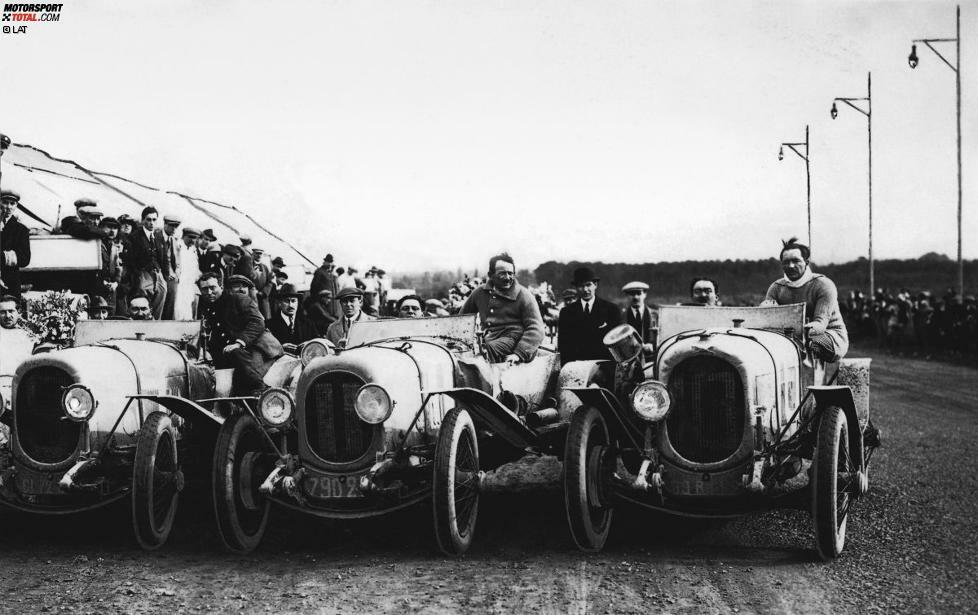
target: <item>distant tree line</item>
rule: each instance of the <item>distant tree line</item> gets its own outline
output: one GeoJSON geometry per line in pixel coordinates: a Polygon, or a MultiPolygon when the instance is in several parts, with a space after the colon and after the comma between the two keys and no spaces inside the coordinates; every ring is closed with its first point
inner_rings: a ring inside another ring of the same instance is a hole
{"type": "MultiPolygon", "coordinates": [[[[662,262],[656,263],[546,262],[531,270],[520,270],[517,277],[525,285],[548,281],[557,293],[571,286],[574,268],[590,266],[600,278],[599,295],[610,300],[621,301],[619,290],[626,283],[633,280],[645,281],[652,286],[648,299],[654,303],[673,303],[688,300],[690,280],[696,276],[709,277],[718,281],[720,298],[727,305],[752,305],[760,302],[771,282],[782,275],[778,259],[771,258],[762,260],[730,260],[662,262]]],[[[942,295],[948,287],[956,285],[957,263],[945,255],[931,252],[916,259],[889,259],[876,261],[876,287],[889,289],[894,295],[901,287],[914,291],[928,290],[942,295]]],[[[485,272],[456,269],[397,275],[393,278],[395,288],[413,288],[424,297],[446,297],[451,286],[466,276],[484,276],[485,272]]],[[[861,258],[847,263],[823,265],[813,261],[813,270],[826,275],[834,281],[843,296],[852,290],[868,292],[869,276],[867,259],[861,258]]],[[[978,286],[978,260],[965,261],[965,293],[975,293],[978,286]]]]}

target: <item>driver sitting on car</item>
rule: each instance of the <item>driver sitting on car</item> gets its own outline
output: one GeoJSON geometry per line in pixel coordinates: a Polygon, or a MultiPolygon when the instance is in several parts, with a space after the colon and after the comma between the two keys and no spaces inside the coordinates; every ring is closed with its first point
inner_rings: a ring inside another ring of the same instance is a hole
{"type": "Polygon", "coordinates": [[[536,301],[531,293],[517,282],[514,259],[508,253],[502,253],[489,258],[489,278],[485,285],[475,289],[462,307],[461,314],[478,313],[485,333],[484,346],[486,357],[491,362],[513,364],[532,361],[544,336],[543,321],[536,301]]]}

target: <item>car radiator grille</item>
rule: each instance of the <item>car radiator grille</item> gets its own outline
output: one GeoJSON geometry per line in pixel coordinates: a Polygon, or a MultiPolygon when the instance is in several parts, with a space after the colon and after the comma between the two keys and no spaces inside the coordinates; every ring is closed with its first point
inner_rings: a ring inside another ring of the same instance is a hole
{"type": "Polygon", "coordinates": [[[369,451],[376,427],[361,420],[355,411],[354,403],[357,392],[364,382],[357,377],[346,373],[328,373],[318,377],[309,388],[306,396],[305,421],[307,440],[313,451],[321,458],[329,462],[344,463],[357,460],[369,451]]]}
{"type": "Polygon", "coordinates": [[[65,461],[75,452],[83,424],[65,419],[61,403],[63,389],[74,382],[67,372],[55,367],[38,367],[26,373],[19,381],[15,411],[16,435],[22,450],[34,461],[53,464],[65,461]]]}
{"type": "Polygon", "coordinates": [[[667,420],[668,437],[676,452],[689,461],[703,463],[722,461],[732,455],[739,447],[742,441],[745,416],[743,386],[738,372],[734,367],[722,359],[701,356],[688,359],[679,364],[673,371],[669,383],[669,389],[673,404],[673,410],[667,420]]]}

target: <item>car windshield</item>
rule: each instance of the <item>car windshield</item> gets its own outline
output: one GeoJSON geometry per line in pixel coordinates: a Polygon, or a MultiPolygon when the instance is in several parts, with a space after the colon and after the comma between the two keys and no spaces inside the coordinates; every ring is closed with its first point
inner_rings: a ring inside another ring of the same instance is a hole
{"type": "Polygon", "coordinates": [[[790,329],[792,337],[799,340],[803,334],[804,314],[804,303],[790,305],[762,307],[713,307],[691,306],[659,306],[659,339],[663,340],[683,332],[712,328],[735,327],[735,320],[741,321],[739,326],[755,329],[764,329],[783,333],[790,329]]]}
{"type": "Polygon", "coordinates": [[[425,338],[456,339],[474,348],[478,329],[476,313],[465,315],[429,318],[385,319],[356,322],[350,329],[348,337],[347,348],[383,340],[406,338],[425,338]]]}

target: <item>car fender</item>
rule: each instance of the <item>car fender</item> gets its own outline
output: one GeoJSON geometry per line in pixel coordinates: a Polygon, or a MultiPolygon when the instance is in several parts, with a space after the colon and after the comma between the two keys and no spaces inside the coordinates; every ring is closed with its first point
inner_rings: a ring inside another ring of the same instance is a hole
{"type": "Polygon", "coordinates": [[[626,411],[613,393],[607,389],[596,386],[565,389],[567,393],[576,396],[581,402],[578,406],[591,406],[597,409],[603,416],[612,432],[628,439],[635,448],[643,449],[640,439],[641,435],[632,427],[626,417],[626,411]]]}
{"type": "Polygon", "coordinates": [[[490,395],[480,390],[468,388],[457,388],[440,391],[434,391],[430,393],[445,395],[455,400],[472,413],[477,426],[487,428],[515,447],[521,449],[531,448],[537,441],[536,435],[524,425],[522,421],[511,411],[490,395]]]}
{"type": "Polygon", "coordinates": [[[836,406],[842,409],[846,417],[848,428],[850,453],[854,456],[856,467],[861,470],[864,468],[864,457],[862,431],[860,425],[852,392],[848,386],[833,385],[831,386],[813,386],[809,388],[815,400],[816,410],[819,413],[829,406],[836,406]]]}
{"type": "Polygon", "coordinates": [[[562,366],[558,378],[558,411],[561,421],[568,421],[573,413],[582,402],[579,396],[571,393],[572,389],[585,388],[594,383],[600,384],[610,384],[607,369],[613,369],[613,362],[606,360],[586,360],[569,362],[562,366]]]}
{"type": "Polygon", "coordinates": [[[195,402],[178,396],[164,395],[130,395],[130,399],[144,399],[155,403],[178,415],[186,421],[200,427],[212,439],[216,439],[218,431],[223,423],[224,418],[214,413],[195,402]]]}

